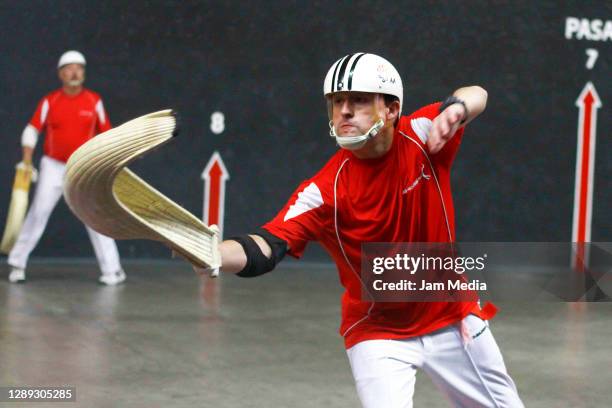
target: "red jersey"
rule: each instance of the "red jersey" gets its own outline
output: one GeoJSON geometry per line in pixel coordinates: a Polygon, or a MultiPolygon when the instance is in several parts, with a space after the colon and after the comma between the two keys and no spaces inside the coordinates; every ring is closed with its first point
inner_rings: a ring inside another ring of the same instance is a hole
{"type": "Polygon", "coordinates": [[[440,104],[436,103],[422,108],[409,116],[401,117],[395,131],[391,149],[382,157],[374,159],[359,159],[349,151],[340,149],[315,176],[301,184],[278,215],[262,227],[288,243],[290,255],[300,258],[308,241],[319,241],[336,263],[344,290],[342,301],[342,319],[340,331],[348,348],[364,340],[381,339],[397,339],[423,335],[459,321],[470,313],[482,314],[477,302],[370,302],[362,300],[361,265],[361,244],[367,242],[454,242],[454,212],[450,182],[450,169],[463,135],[463,129],[459,130],[437,155],[429,155],[426,143],[433,119],[437,116],[440,104]]]}
{"type": "Polygon", "coordinates": [[[51,92],[40,101],[30,123],[39,133],[45,130],[44,154],[58,161],[66,162],[72,153],[79,147],[94,136],[111,128],[111,124],[103,106],[102,100],[98,94],[90,90],[84,88],[78,95],[68,95],[61,89],[51,92]]]}

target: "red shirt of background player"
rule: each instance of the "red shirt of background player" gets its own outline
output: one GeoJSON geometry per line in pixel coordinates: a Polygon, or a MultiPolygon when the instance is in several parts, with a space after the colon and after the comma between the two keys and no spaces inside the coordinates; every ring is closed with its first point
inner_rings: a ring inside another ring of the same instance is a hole
{"type": "Polygon", "coordinates": [[[111,123],[105,110],[100,95],[84,87],[77,95],[68,95],[61,89],[51,92],[40,101],[30,123],[39,133],[45,130],[44,155],[65,163],[75,150],[95,135],[111,129],[111,123]]]}

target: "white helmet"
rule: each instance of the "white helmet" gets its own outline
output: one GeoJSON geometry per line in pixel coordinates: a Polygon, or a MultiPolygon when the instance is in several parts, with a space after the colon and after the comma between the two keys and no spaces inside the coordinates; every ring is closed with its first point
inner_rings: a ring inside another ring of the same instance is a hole
{"type": "MultiPolygon", "coordinates": [[[[392,95],[399,99],[401,113],[403,98],[403,89],[400,75],[390,62],[379,56],[368,53],[357,53],[347,55],[334,63],[329,70],[324,81],[324,95],[327,97],[337,92],[345,92],[350,91],[392,95]]],[[[338,137],[332,122],[331,104],[328,109],[330,123],[330,135],[335,138],[340,147],[352,150],[361,148],[366,143],[368,139],[373,138],[384,125],[383,119],[379,119],[366,134],[360,136],[344,137],[338,137]]]]}
{"type": "Polygon", "coordinates": [[[86,62],[85,58],[81,52],[74,50],[70,50],[62,54],[58,62],[57,68],[59,69],[64,66],[70,64],[79,64],[85,66],[86,62]]]}

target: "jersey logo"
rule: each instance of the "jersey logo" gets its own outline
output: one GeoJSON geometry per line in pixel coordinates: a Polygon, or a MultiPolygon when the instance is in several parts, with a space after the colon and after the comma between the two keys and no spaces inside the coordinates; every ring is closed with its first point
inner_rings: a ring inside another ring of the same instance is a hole
{"type": "Polygon", "coordinates": [[[95,114],[91,111],[85,110],[78,111],[80,116],[85,116],[90,117],[94,115],[95,114]]]}
{"type": "Polygon", "coordinates": [[[411,185],[402,190],[402,194],[405,194],[414,189],[419,183],[422,179],[429,180],[431,177],[431,175],[425,174],[424,169],[424,164],[421,164],[421,173],[415,180],[411,185]]]}
{"type": "Polygon", "coordinates": [[[431,130],[432,125],[432,121],[430,119],[423,117],[419,117],[421,118],[412,119],[410,123],[412,128],[415,133],[424,144],[427,142],[429,134],[431,130]]]}
{"type": "Polygon", "coordinates": [[[298,193],[298,197],[295,203],[291,205],[284,218],[284,222],[290,219],[298,216],[310,210],[320,207],[323,203],[322,195],[316,184],[313,182],[305,188],[302,192],[298,193]]]}

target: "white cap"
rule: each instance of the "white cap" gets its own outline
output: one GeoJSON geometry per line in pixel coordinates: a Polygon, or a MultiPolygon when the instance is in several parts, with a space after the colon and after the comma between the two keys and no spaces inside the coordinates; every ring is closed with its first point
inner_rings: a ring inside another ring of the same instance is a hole
{"type": "Polygon", "coordinates": [[[85,58],[81,52],[74,50],[70,50],[62,54],[58,62],[57,68],[59,69],[65,65],[72,64],[79,64],[85,66],[86,62],[85,58]]]}

